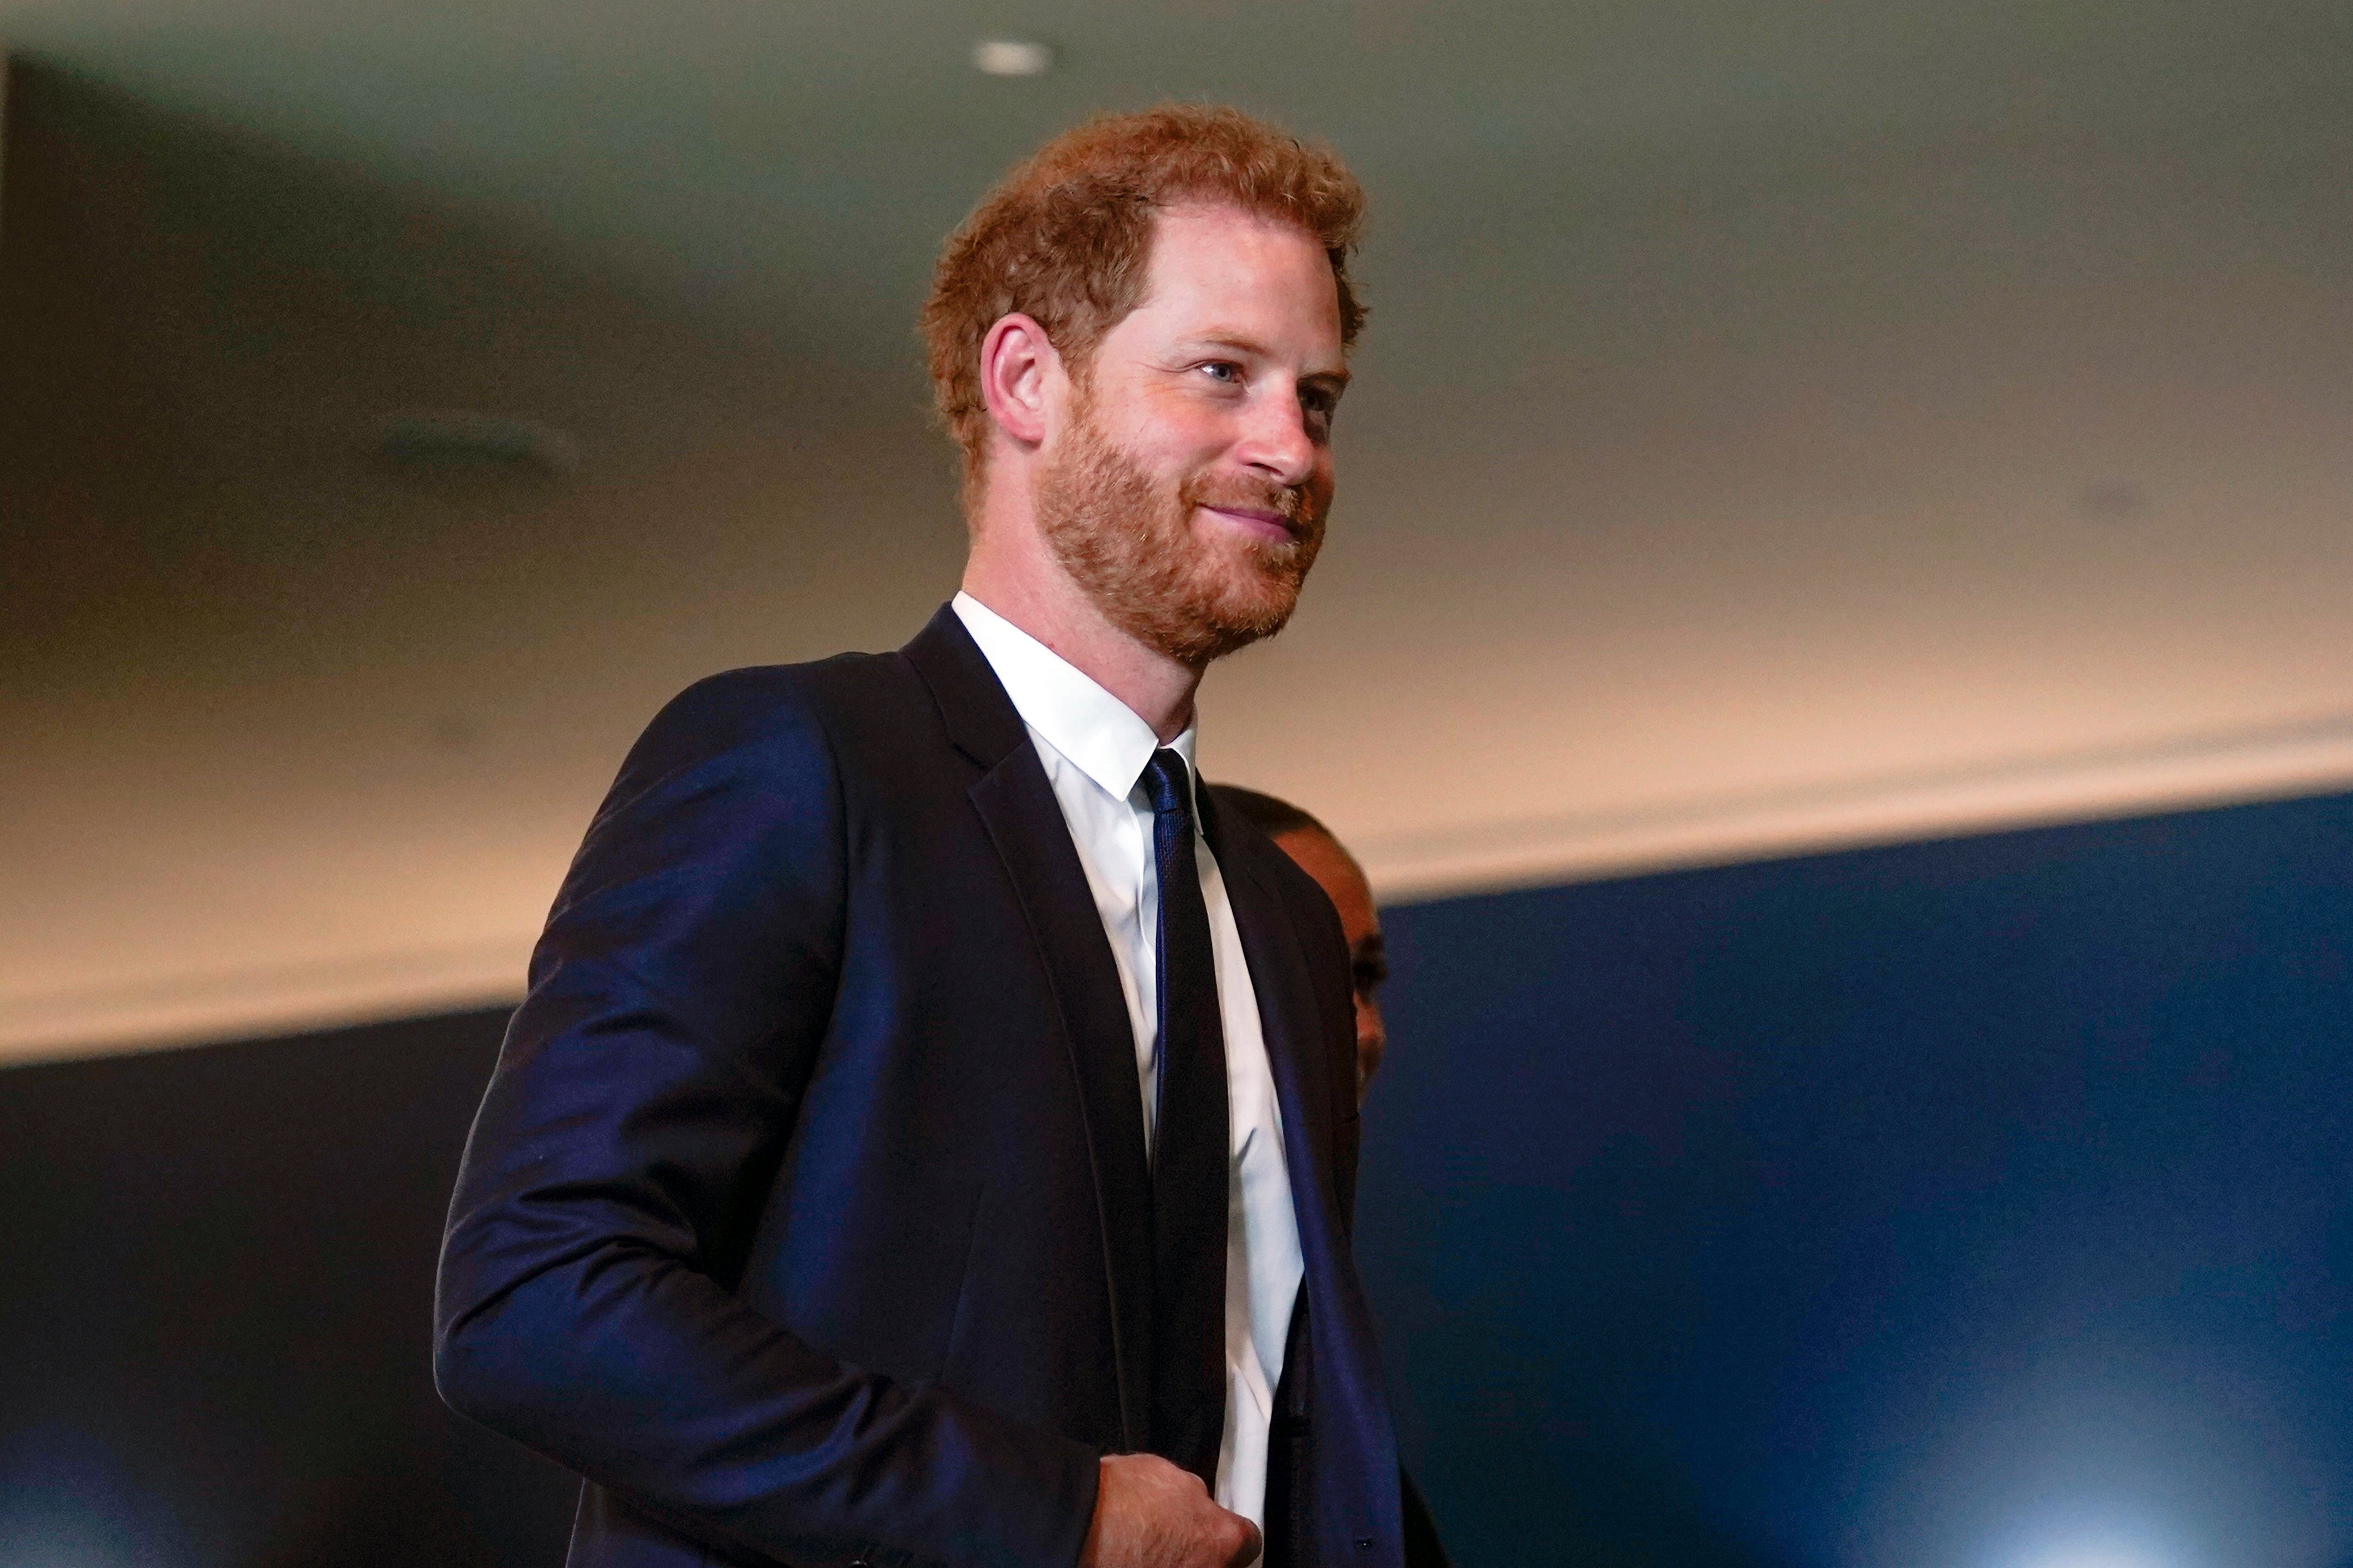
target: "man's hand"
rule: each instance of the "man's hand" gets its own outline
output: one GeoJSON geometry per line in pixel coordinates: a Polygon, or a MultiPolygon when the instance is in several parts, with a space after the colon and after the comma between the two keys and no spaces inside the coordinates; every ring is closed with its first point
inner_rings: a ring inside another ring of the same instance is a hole
{"type": "Polygon", "coordinates": [[[1261,1531],[1248,1520],[1215,1504],[1198,1477],[1155,1455],[1111,1455],[1101,1459],[1098,1501],[1078,1568],[1247,1568],[1261,1555],[1261,1531]]]}

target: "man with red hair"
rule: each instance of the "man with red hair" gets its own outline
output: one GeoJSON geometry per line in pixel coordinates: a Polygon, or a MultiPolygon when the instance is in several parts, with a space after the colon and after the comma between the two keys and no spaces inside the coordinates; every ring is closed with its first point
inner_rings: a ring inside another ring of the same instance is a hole
{"type": "Polygon", "coordinates": [[[1194,692],[1211,661],[1284,626],[1322,542],[1335,482],[1330,431],[1362,313],[1347,275],[1362,195],[1337,159],[1234,110],[1175,107],[1094,121],[1052,142],[995,189],[947,244],[923,319],[940,412],[962,450],[970,551],[962,590],[903,650],[716,676],[674,700],[634,748],[560,891],[471,1139],[446,1236],[437,1317],[436,1374],[449,1403],[583,1473],[574,1567],[896,1563],[1236,1568],[1256,1562],[1394,1568],[1407,1558],[1393,1433],[1349,1240],[1357,1126],[1347,951],[1330,902],[1261,833],[1196,786],[1194,692]]]}

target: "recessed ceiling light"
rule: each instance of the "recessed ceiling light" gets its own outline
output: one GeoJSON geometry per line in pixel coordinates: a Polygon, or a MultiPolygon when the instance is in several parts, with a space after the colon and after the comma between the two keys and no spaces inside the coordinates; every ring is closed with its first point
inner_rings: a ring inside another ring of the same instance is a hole
{"type": "Polygon", "coordinates": [[[420,411],[398,415],[386,421],[379,436],[379,451],[399,468],[416,471],[460,468],[535,469],[551,479],[570,479],[582,463],[580,445],[570,434],[537,421],[465,411],[420,411]]]}
{"type": "Polygon", "coordinates": [[[973,65],[982,73],[1000,77],[1036,77],[1049,72],[1054,62],[1054,52],[1049,45],[1032,40],[997,38],[981,40],[972,49],[973,65]]]}

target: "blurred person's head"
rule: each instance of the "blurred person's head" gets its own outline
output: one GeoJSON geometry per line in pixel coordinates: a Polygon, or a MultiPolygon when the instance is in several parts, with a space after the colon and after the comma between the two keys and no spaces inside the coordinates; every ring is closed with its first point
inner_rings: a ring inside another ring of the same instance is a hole
{"type": "Polygon", "coordinates": [[[1377,994],[1388,973],[1377,908],[1363,868],[1330,830],[1305,811],[1278,797],[1233,785],[1212,786],[1220,809],[1233,809],[1256,825],[1324,890],[1338,913],[1350,954],[1356,1023],[1357,1095],[1361,1104],[1386,1050],[1386,1030],[1377,994]]]}
{"type": "Polygon", "coordinates": [[[1335,484],[1329,430],[1364,312],[1345,271],[1364,205],[1360,188],[1334,155],[1233,110],[1181,105],[1095,120],[1055,139],[1007,176],[946,243],[923,318],[937,409],[962,452],[965,507],[976,568],[1052,592],[1071,588],[1122,633],[1192,669],[1283,626],[1321,544],[1335,484]]]}

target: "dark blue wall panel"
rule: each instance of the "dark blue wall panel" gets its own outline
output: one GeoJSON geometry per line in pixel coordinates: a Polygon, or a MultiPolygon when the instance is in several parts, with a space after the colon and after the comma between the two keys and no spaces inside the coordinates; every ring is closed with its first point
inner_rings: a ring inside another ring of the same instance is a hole
{"type": "Polygon", "coordinates": [[[429,1371],[431,1295],[440,1226],[466,1132],[505,1026],[503,1013],[478,1013],[332,1034],[0,1071],[0,1565],[25,1568],[551,1568],[562,1562],[578,1483],[549,1463],[448,1413],[434,1395],[429,1371]]]}
{"type": "MultiPolygon", "coordinates": [[[[1360,1222],[1364,1264],[1389,1333],[1409,1447],[1463,1568],[1545,1563],[1936,1568],[2321,1568],[2353,1558],[2353,801],[2327,799],[1395,909],[1392,1055],[1368,1111],[1360,1222]]],[[[430,1392],[426,1340],[435,1239],[459,1146],[503,1020],[485,1013],[343,1034],[0,1072],[0,1563],[46,1568],[555,1563],[574,1489],[554,1468],[445,1414],[430,1392]]]]}
{"type": "Polygon", "coordinates": [[[2353,1555],[2353,799],[2327,799],[1971,839],[1398,908],[1387,914],[1398,965],[1389,1060],[1366,1114],[1360,1251],[1398,1370],[1408,1447],[1463,1563],[1917,1565],[1921,1568],[2319,1568],[2353,1555]]]}

